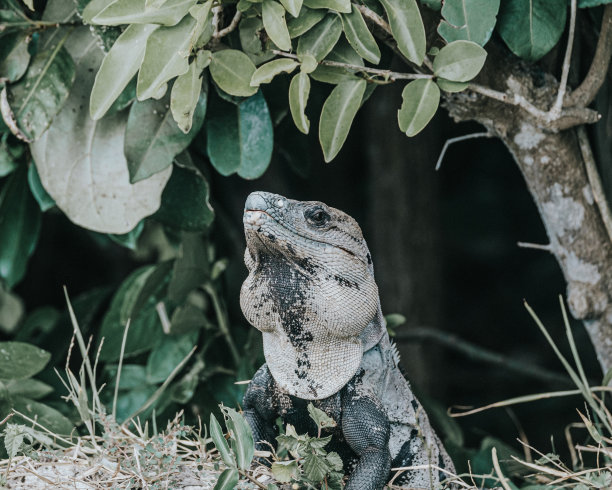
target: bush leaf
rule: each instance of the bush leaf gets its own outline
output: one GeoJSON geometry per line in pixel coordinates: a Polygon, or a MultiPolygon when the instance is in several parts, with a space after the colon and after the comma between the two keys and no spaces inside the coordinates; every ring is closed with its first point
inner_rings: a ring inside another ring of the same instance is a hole
{"type": "Polygon", "coordinates": [[[270,83],[274,77],[283,72],[290,73],[300,64],[296,61],[288,58],[281,58],[267,63],[259,67],[254,73],[250,83],[253,88],[265,83],[270,83]]]}
{"type": "Polygon", "coordinates": [[[144,57],[138,74],[137,89],[138,100],[143,100],[154,97],[159,98],[165,92],[164,87],[167,82],[175,77],[186,73],[189,66],[188,57],[190,50],[190,38],[198,23],[189,14],[177,25],[173,27],[161,27],[155,30],[148,38],[144,57]]]}
{"type": "Polygon", "coordinates": [[[420,66],[424,60],[426,49],[426,43],[424,25],[417,5],[416,0],[380,0],[387,14],[392,33],[402,54],[408,58],[408,60],[420,66]]]}
{"type": "Polygon", "coordinates": [[[42,371],[50,359],[51,355],[46,351],[28,343],[20,342],[0,342],[0,379],[7,380],[24,380],[29,378],[42,371]]]}
{"type": "Polygon", "coordinates": [[[251,96],[257,92],[257,88],[251,87],[250,82],[256,69],[255,66],[248,56],[239,50],[228,49],[213,53],[210,68],[211,75],[216,84],[225,92],[231,95],[238,96],[247,97],[251,96]]]}
{"type": "Polygon", "coordinates": [[[567,11],[567,0],[514,0],[510,2],[503,2],[500,11],[498,25],[498,30],[503,40],[514,54],[529,61],[537,61],[552,49],[558,42],[565,28],[567,11]]]}
{"type": "Polygon", "coordinates": [[[306,7],[302,7],[300,16],[294,19],[290,19],[287,23],[288,30],[291,38],[294,38],[302,35],[316,25],[320,20],[324,18],[326,14],[324,10],[318,9],[309,9],[306,7]]]}
{"type": "Polygon", "coordinates": [[[283,6],[274,0],[263,0],[262,9],[262,21],[267,34],[274,43],[283,51],[291,51],[291,41],[285,19],[285,10],[283,6]]]}
{"type": "Polygon", "coordinates": [[[309,8],[316,9],[328,9],[336,11],[342,13],[351,13],[351,5],[350,0],[303,0],[303,4],[309,8]]]}
{"type": "Polygon", "coordinates": [[[291,114],[294,122],[299,131],[308,135],[310,124],[309,120],[305,113],[307,103],[310,91],[310,80],[308,75],[304,72],[300,72],[292,78],[289,89],[289,102],[291,114]]]}
{"type": "Polygon", "coordinates": [[[289,12],[293,17],[297,18],[300,14],[301,8],[302,8],[303,0],[280,0],[281,4],[283,5],[287,12],[289,12]]]}
{"type": "MultiPolygon", "coordinates": [[[[202,70],[210,63],[210,52],[205,52],[208,54],[200,55],[204,51],[200,51],[196,60],[192,61],[187,72],[183,75],[178,76],[173,85],[170,98],[170,107],[173,117],[181,131],[187,134],[191,130],[199,99],[200,101],[203,82],[202,70]],[[206,59],[202,61],[198,61],[202,58],[206,59]]],[[[207,91],[208,84],[207,82],[205,92],[207,91]]]]}
{"type": "Polygon", "coordinates": [[[0,193],[0,238],[0,277],[10,289],[19,282],[25,274],[28,260],[35,250],[40,231],[41,221],[41,212],[28,187],[27,170],[26,165],[21,165],[8,179],[4,184],[0,193]]]}
{"type": "Polygon", "coordinates": [[[236,457],[238,468],[245,470],[249,469],[252,460],[254,455],[254,442],[251,428],[243,415],[228,407],[221,407],[224,413],[227,427],[231,434],[232,448],[236,457]]]}
{"type": "Polygon", "coordinates": [[[297,53],[298,57],[308,54],[312,55],[317,61],[321,61],[331,51],[338,41],[342,32],[342,23],[336,14],[328,14],[326,17],[310,30],[300,37],[298,42],[297,53]]]}
{"type": "Polygon", "coordinates": [[[474,78],[480,71],[486,59],[487,53],[481,46],[473,42],[459,40],[461,41],[455,41],[443,47],[435,58],[433,64],[434,74],[445,79],[456,82],[466,82],[474,78]]]}
{"type": "Polygon", "coordinates": [[[113,2],[91,19],[91,23],[105,25],[140,24],[160,24],[168,26],[173,26],[183,19],[189,10],[196,2],[196,0],[167,0],[160,7],[154,8],[147,8],[146,0],[118,0],[113,2]]]}
{"type": "Polygon", "coordinates": [[[213,489],[214,490],[234,490],[238,484],[239,478],[239,474],[237,469],[233,468],[226,468],[221,474],[213,489]]]}
{"type": "Polygon", "coordinates": [[[85,51],[80,51],[76,69],[79,83],[74,85],[63,108],[49,128],[38,141],[30,146],[42,183],[59,208],[75,223],[86,228],[104,233],[124,234],[130,231],[145,217],[155,212],[159,206],[162,190],[170,176],[170,168],[134,185],[130,184],[127,164],[123,151],[127,113],[114,113],[94,122],[89,116],[88,103],[95,73],[100,65],[103,55],[87,27],[81,27],[74,34],[74,47],[88,46],[85,51]]]}
{"type": "Polygon", "coordinates": [[[437,85],[431,79],[419,79],[411,82],[406,85],[402,92],[403,103],[398,112],[398,121],[400,129],[410,137],[415,135],[421,131],[428,123],[434,115],[438,108],[440,97],[440,91],[437,85]]]}
{"type": "Polygon", "coordinates": [[[351,14],[343,14],[341,17],[345,35],[348,41],[358,54],[365,59],[374,64],[378,64],[380,60],[380,50],[374,38],[370,32],[360,12],[353,4],[351,14]]]}
{"type": "Polygon", "coordinates": [[[121,34],[105,57],[96,76],[90,99],[90,114],[93,120],[97,120],[104,116],[114,102],[118,98],[139,69],[144,57],[147,39],[158,26],[150,24],[132,24],[121,34]]]}
{"type": "Polygon", "coordinates": [[[333,90],[325,102],[322,109],[319,127],[319,139],[323,150],[325,161],[329,162],[337,155],[345,141],[354,118],[360,106],[366,87],[366,80],[350,80],[338,84],[333,90]]]}
{"type": "Polygon", "coordinates": [[[171,165],[174,158],[186,148],[197,134],[203,123],[205,117],[207,96],[205,91],[200,97],[195,109],[193,126],[189,133],[184,133],[177,125],[173,118],[170,106],[170,96],[168,95],[162,99],[133,103],[130,110],[125,134],[124,153],[127,160],[131,183],[135,183],[147,178],[165,169],[171,165]]]}
{"type": "Polygon", "coordinates": [[[264,173],[270,163],[273,147],[273,130],[268,105],[259,91],[257,94],[236,105],[218,101],[211,108],[207,122],[207,152],[212,164],[218,172],[225,176],[230,175],[237,172],[242,178],[253,179],[259,177],[264,173]]]}
{"type": "Polygon", "coordinates": [[[67,98],[75,77],[75,67],[73,59],[61,43],[56,46],[38,53],[34,57],[25,75],[16,83],[7,85],[6,89],[9,104],[19,127],[29,140],[37,140],[49,126],[67,98]]]}
{"type": "Polygon", "coordinates": [[[213,413],[210,414],[210,431],[211,437],[224,463],[230,467],[235,467],[236,463],[232,452],[226,440],[221,427],[217,419],[213,413]]]}
{"type": "Polygon", "coordinates": [[[496,17],[499,10],[500,0],[446,0],[443,5],[441,13],[443,18],[438,27],[438,33],[448,42],[459,40],[465,40],[472,41],[482,46],[486,44],[491,36],[497,20],[496,17]]]}

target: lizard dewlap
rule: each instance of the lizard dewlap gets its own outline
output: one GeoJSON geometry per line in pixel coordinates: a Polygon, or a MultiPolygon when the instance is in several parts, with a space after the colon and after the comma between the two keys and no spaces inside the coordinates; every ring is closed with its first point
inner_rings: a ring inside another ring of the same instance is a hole
{"type": "Polygon", "coordinates": [[[244,415],[252,430],[257,449],[266,450],[276,442],[278,417],[302,434],[318,435],[318,428],[308,414],[307,406],[309,402],[335,420],[337,426],[323,429],[323,436],[332,435],[328,448],[340,455],[349,476],[344,490],[381,490],[389,479],[391,468],[412,467],[394,481],[412,488],[441,488],[448,472],[454,471],[453,464],[430,424],[428,418],[399,369],[399,356],[387,333],[379,302],[371,256],[358,224],[349,216],[320,202],[299,202],[270,193],[256,192],[249,196],[245,204],[244,223],[247,246],[245,260],[249,273],[241,291],[241,307],[248,321],[263,333],[265,363],[253,376],[243,400],[244,415]]]}
{"type": "Polygon", "coordinates": [[[250,195],[245,204],[244,222],[247,245],[245,260],[249,274],[241,289],[241,307],[248,321],[263,333],[264,352],[267,364],[275,380],[287,393],[308,400],[327,398],[340,390],[357,373],[364,351],[364,342],[375,346],[383,333],[379,312],[378,290],[374,279],[369,252],[356,222],[346,214],[322,203],[293,201],[274,194],[257,192],[250,195]]]}

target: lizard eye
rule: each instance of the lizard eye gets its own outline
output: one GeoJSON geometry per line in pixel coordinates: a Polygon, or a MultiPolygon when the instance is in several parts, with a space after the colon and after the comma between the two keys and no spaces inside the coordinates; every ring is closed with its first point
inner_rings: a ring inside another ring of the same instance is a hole
{"type": "Polygon", "coordinates": [[[318,208],[313,208],[308,210],[304,213],[306,220],[311,224],[315,226],[319,227],[323,226],[329,222],[331,218],[329,214],[322,209],[317,207],[318,208]]]}

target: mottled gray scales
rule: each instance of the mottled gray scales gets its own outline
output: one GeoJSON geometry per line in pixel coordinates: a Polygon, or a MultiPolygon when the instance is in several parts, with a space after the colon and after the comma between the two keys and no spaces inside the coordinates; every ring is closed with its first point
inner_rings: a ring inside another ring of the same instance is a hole
{"type": "Polygon", "coordinates": [[[245,261],[249,274],[242,287],[240,300],[244,315],[252,325],[262,332],[266,362],[253,378],[244,399],[245,414],[260,448],[266,447],[261,441],[275,444],[276,428],[275,421],[278,416],[301,432],[316,434],[316,427],[307,412],[307,404],[311,402],[336,420],[338,426],[325,432],[333,435],[329,449],[339,452],[349,476],[346,489],[381,489],[388,480],[391,466],[419,466],[423,468],[406,472],[400,482],[412,488],[439,488],[445,475],[438,468],[453,471],[452,463],[400,370],[397,350],[389,339],[380,306],[371,257],[360,228],[353,218],[320,202],[300,202],[269,193],[257,192],[250,195],[245,204],[244,223],[247,245],[245,261]]]}

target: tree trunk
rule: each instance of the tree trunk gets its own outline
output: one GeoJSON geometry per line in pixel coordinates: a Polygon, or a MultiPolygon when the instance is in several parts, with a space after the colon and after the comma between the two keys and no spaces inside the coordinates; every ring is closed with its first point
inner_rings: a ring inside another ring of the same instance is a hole
{"type": "MultiPolygon", "coordinates": [[[[509,149],[521,171],[542,217],[550,242],[546,247],[556,258],[567,282],[567,301],[574,317],[583,321],[593,343],[602,369],[606,372],[612,367],[612,246],[598,206],[594,199],[578,138],[578,129],[570,129],[556,133],[547,132],[547,125],[520,108],[469,92],[447,96],[445,104],[451,116],[457,121],[474,120],[484,125],[489,132],[499,137],[509,149]]],[[[550,76],[528,71],[527,67],[502,55],[491,54],[479,81],[490,87],[503,92],[509,91],[523,96],[539,107],[550,107],[557,91],[557,82],[550,76]]]]}
{"type": "MultiPolygon", "coordinates": [[[[375,272],[384,314],[399,313],[408,318],[408,323],[397,330],[420,326],[439,327],[441,322],[442,287],[439,242],[438,177],[433,169],[443,141],[437,117],[417,138],[407,138],[394,123],[403,86],[395,84],[375,93],[365,108],[366,112],[362,130],[367,134],[365,151],[369,173],[367,232],[368,243],[375,258],[375,272]]],[[[404,366],[410,378],[424,392],[432,391],[434,380],[431,374],[445,371],[439,367],[440,358],[416,343],[404,342],[398,346],[404,366]]]]}

